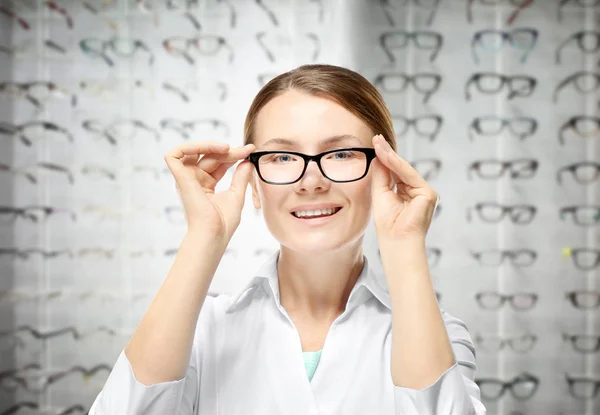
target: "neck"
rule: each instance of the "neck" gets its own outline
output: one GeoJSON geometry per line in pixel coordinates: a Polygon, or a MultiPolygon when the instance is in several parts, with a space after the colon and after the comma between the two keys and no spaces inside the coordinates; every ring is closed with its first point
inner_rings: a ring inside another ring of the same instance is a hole
{"type": "Polygon", "coordinates": [[[277,268],[278,272],[280,299],[282,305],[290,315],[300,316],[317,321],[332,321],[344,311],[350,294],[363,269],[364,263],[362,247],[362,239],[355,246],[333,251],[293,251],[281,245],[277,268]]]}

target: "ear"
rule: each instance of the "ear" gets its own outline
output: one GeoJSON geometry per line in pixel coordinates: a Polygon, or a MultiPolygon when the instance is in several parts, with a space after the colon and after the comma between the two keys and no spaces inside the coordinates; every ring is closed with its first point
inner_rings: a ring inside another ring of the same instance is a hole
{"type": "Polygon", "coordinates": [[[258,180],[260,180],[259,176],[258,178],[258,173],[254,170],[251,177],[250,184],[251,182],[252,192],[252,197],[254,206],[257,210],[261,208],[260,198],[258,190],[258,180]]]}

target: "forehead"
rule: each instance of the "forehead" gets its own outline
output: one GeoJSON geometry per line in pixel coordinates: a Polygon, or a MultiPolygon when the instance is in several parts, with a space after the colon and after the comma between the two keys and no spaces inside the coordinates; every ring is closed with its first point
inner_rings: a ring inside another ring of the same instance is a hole
{"type": "MultiPolygon", "coordinates": [[[[264,143],[274,138],[283,138],[297,142],[296,147],[313,148],[318,147],[321,141],[334,136],[351,135],[356,136],[359,140],[350,140],[346,142],[352,146],[370,146],[372,137],[371,129],[360,119],[342,106],[327,98],[313,96],[292,90],[270,100],[260,111],[256,119],[254,131],[256,148],[261,148],[264,143]]],[[[269,144],[268,147],[281,147],[281,144],[269,144]]]]}

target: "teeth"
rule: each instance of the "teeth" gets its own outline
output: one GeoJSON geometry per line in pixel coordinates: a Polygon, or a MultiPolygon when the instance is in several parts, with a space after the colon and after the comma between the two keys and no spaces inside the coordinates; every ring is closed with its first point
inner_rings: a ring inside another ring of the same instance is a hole
{"type": "Polygon", "coordinates": [[[293,215],[300,218],[303,217],[310,217],[326,215],[332,215],[332,214],[337,212],[340,208],[332,208],[328,209],[319,209],[315,210],[303,211],[293,212],[293,215]]]}

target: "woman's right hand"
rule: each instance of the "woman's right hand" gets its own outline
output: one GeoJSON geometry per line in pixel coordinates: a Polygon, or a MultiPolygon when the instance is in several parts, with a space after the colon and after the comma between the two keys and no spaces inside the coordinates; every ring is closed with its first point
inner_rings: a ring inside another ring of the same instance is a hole
{"type": "Polygon", "coordinates": [[[215,193],[215,187],[230,167],[238,161],[246,158],[255,148],[254,144],[232,148],[227,143],[211,142],[187,142],[167,152],[164,157],[167,165],[175,179],[183,205],[188,227],[188,232],[207,232],[219,238],[223,238],[227,244],[240,223],[245,197],[245,192],[253,170],[253,165],[248,161],[244,161],[237,166],[232,179],[231,185],[228,190],[215,193]]]}

